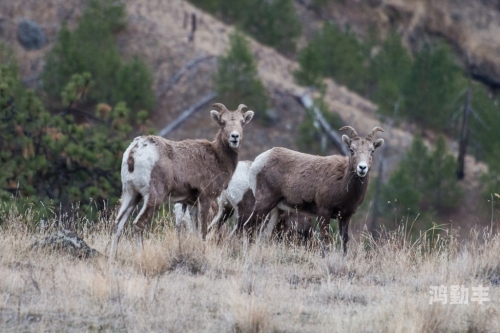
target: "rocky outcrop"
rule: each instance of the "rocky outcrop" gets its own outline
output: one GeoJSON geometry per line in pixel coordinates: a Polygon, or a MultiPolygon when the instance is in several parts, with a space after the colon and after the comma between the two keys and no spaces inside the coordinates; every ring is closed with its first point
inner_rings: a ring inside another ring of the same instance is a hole
{"type": "Polygon", "coordinates": [[[45,34],[41,27],[36,23],[32,21],[28,20],[22,20],[18,25],[17,35],[20,43],[26,50],[41,49],[46,43],[45,34]]]}
{"type": "Polygon", "coordinates": [[[386,0],[380,1],[333,1],[327,11],[321,11],[322,19],[332,19],[342,25],[348,25],[356,32],[366,35],[375,31],[380,35],[384,35],[391,29],[395,29],[401,34],[406,45],[413,50],[418,49],[422,43],[437,38],[442,38],[451,45],[472,77],[494,88],[500,88],[500,2],[491,0],[441,0],[437,1],[425,0],[386,0]]]}
{"type": "Polygon", "coordinates": [[[34,242],[35,243],[31,246],[31,250],[48,249],[69,254],[82,259],[98,257],[102,256],[102,254],[96,250],[88,246],[83,239],[74,232],[63,229],[42,238],[34,242]]]}

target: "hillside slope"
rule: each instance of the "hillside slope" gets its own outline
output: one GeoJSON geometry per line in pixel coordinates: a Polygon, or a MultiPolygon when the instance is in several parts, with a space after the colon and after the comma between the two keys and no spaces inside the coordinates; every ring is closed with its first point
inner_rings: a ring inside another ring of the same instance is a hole
{"type": "MultiPolygon", "coordinates": [[[[366,35],[375,31],[379,35],[387,34],[390,29],[394,28],[398,31],[409,48],[415,50],[426,41],[437,37],[442,38],[452,45],[456,53],[473,77],[496,89],[500,88],[500,2],[492,0],[469,1],[465,0],[441,0],[437,1],[429,0],[371,0],[369,1],[329,1],[325,9],[320,12],[312,10],[316,17],[323,19],[331,19],[343,25],[347,24],[356,31],[366,35]]],[[[312,9],[311,2],[307,0],[296,0],[297,7],[312,9]]],[[[308,24],[314,29],[316,20],[311,20],[311,25],[302,19],[302,24],[308,24]]]]}
{"type": "MultiPolygon", "coordinates": [[[[224,54],[228,47],[228,35],[234,28],[219,21],[183,0],[152,1],[146,0],[131,0],[127,2],[128,26],[118,35],[118,44],[121,54],[127,58],[138,55],[145,60],[154,73],[154,87],[157,97],[157,104],[151,119],[152,123],[159,130],[173,121],[187,108],[214,89],[212,77],[216,69],[216,57],[224,54]],[[185,19],[192,14],[196,15],[199,26],[191,43],[188,39],[189,31],[185,19]],[[174,84],[169,81],[195,59],[201,60],[184,72],[174,84]]],[[[62,22],[66,20],[72,26],[81,14],[86,2],[82,0],[32,2],[28,0],[5,0],[0,5],[1,38],[7,41],[13,48],[20,63],[21,73],[27,84],[35,86],[38,82],[37,77],[44,65],[43,56],[52,46],[62,22]],[[26,51],[17,43],[16,26],[21,19],[30,19],[40,24],[47,35],[48,43],[42,50],[26,51]]],[[[306,112],[293,96],[304,94],[307,88],[295,84],[292,73],[298,67],[297,63],[283,56],[272,49],[251,40],[251,48],[258,63],[259,75],[272,99],[274,125],[267,126],[254,122],[246,128],[241,159],[252,159],[261,152],[275,146],[282,146],[297,150],[296,139],[299,124],[304,120],[306,112]]],[[[376,118],[376,105],[330,80],[325,80],[327,88],[326,99],[330,110],[339,114],[345,123],[354,127],[362,134],[379,125],[387,127],[376,118]]],[[[209,103],[167,136],[175,140],[189,138],[212,138],[217,127],[208,117],[209,103]]],[[[386,171],[393,169],[402,154],[411,143],[412,134],[399,127],[380,135],[385,138],[389,148],[386,152],[386,171]]],[[[468,156],[466,170],[467,187],[472,195],[477,195],[477,180],[485,166],[468,156]]],[[[462,221],[473,221],[477,199],[466,203],[456,215],[462,221]]],[[[457,150],[452,141],[449,148],[457,150]]]]}

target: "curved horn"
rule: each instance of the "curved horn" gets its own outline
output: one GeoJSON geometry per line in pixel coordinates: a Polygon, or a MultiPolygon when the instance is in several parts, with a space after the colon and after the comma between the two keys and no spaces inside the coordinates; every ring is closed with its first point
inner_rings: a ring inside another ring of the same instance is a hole
{"type": "Polygon", "coordinates": [[[353,127],[349,126],[345,126],[341,128],[340,127],[339,131],[345,130],[349,130],[350,132],[351,137],[352,139],[356,139],[360,137],[359,136],[355,129],[353,127]]]}
{"type": "Polygon", "coordinates": [[[236,111],[238,111],[242,112],[244,108],[248,108],[246,105],[242,104],[240,104],[237,109],[236,111]]]}
{"type": "Polygon", "coordinates": [[[379,131],[384,132],[384,130],[380,127],[376,126],[378,127],[375,127],[367,134],[366,139],[371,141],[373,136],[375,133],[375,132],[379,131]]]}
{"type": "Polygon", "coordinates": [[[217,107],[222,111],[228,111],[228,110],[225,106],[224,104],[220,103],[215,103],[211,106],[216,107],[217,107]]]}

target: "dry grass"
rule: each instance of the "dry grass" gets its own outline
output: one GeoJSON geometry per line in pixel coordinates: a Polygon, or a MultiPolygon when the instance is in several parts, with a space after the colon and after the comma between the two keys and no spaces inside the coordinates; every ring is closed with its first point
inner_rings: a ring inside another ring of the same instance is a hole
{"type": "MultiPolygon", "coordinates": [[[[117,263],[111,268],[105,258],[80,260],[61,253],[46,251],[35,252],[28,250],[30,244],[42,235],[29,231],[35,214],[4,213],[0,228],[0,332],[105,332],[109,331],[132,332],[320,332],[331,331],[354,332],[481,332],[500,331],[499,287],[500,283],[500,236],[483,232],[473,234],[469,240],[461,242],[456,238],[443,232],[431,241],[426,237],[411,242],[402,230],[387,234],[376,240],[364,234],[353,240],[347,257],[335,249],[322,258],[317,250],[277,243],[253,244],[237,240],[226,240],[218,245],[213,241],[203,242],[196,236],[176,235],[168,217],[162,218],[145,240],[143,254],[137,254],[130,234],[125,235],[120,242],[117,263]],[[490,302],[482,304],[455,305],[429,304],[429,287],[433,285],[458,285],[470,287],[481,285],[490,287],[490,302]]],[[[84,228],[82,233],[89,245],[104,253],[109,250],[109,223],[102,221],[97,228],[84,228]]]]}

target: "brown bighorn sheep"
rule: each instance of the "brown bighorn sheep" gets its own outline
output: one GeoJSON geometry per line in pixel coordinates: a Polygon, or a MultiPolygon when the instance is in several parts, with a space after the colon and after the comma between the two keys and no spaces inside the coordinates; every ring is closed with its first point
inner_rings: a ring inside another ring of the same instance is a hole
{"type": "MultiPolygon", "coordinates": [[[[216,228],[216,233],[220,235],[220,230],[222,226],[231,216],[235,216],[237,223],[235,228],[231,234],[237,231],[240,233],[244,230],[249,234],[253,231],[259,231],[254,229],[256,226],[255,219],[252,215],[255,199],[249,184],[249,174],[252,163],[251,161],[240,161],[230,181],[228,186],[221,194],[217,200],[218,208],[213,210],[218,212],[213,218],[212,222],[209,227],[209,230],[214,227],[216,228]]],[[[280,238],[285,234],[296,234],[303,237],[306,241],[312,229],[312,222],[309,216],[306,216],[298,212],[291,213],[282,211],[275,208],[279,215],[279,223],[274,230],[270,230],[280,238]]]]}
{"type": "Polygon", "coordinates": [[[254,115],[253,111],[242,112],[246,105],[240,104],[236,111],[229,111],[222,103],[217,103],[212,106],[219,108],[220,112],[214,110],[210,112],[212,118],[220,127],[214,141],[198,140],[170,141],[158,136],[144,136],[134,139],[123,155],[121,174],[123,188],[120,207],[116,221],[116,230],[112,238],[110,260],[115,259],[118,242],[125,223],[136,205],[143,199],[143,205],[134,221],[134,231],[137,243],[142,249],[142,236],[144,228],[151,218],[159,205],[166,201],[174,203],[178,202],[190,205],[198,204],[198,217],[201,222],[202,239],[206,238],[208,213],[212,202],[216,199],[227,186],[237,165],[238,159],[238,152],[243,136],[243,127],[250,122],[254,115]]]}
{"type": "MultiPolygon", "coordinates": [[[[372,142],[373,135],[378,131],[384,131],[379,127],[373,128],[365,138],[360,138],[356,131],[350,126],[345,126],[339,130],[350,130],[351,138],[346,135],[342,135],[342,140],[349,148],[351,156],[344,156],[336,155],[323,157],[306,154],[282,148],[273,148],[257,156],[251,168],[249,176],[250,185],[255,196],[254,213],[258,219],[262,219],[276,207],[284,210],[293,211],[297,210],[319,218],[321,236],[324,244],[329,234],[329,222],[331,218],[338,219],[340,233],[342,238],[344,252],[347,253],[348,227],[350,219],[364,199],[368,185],[368,177],[374,151],[384,143],[384,139],[379,139],[372,142]]],[[[269,223],[268,230],[272,230],[277,221],[277,214],[273,213],[269,223]]]]}

